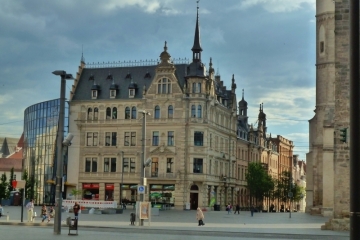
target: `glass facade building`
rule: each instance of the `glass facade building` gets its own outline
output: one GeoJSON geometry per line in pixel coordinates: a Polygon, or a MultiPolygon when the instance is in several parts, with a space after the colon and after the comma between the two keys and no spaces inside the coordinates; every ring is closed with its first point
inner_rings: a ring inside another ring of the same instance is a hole
{"type": "MultiPolygon", "coordinates": [[[[38,205],[43,204],[54,204],[55,200],[55,189],[57,150],[56,145],[60,108],[60,99],[56,99],[47,101],[35,104],[25,109],[24,114],[24,147],[25,169],[27,169],[29,178],[33,176],[35,181],[34,186],[34,203],[38,205]]],[[[66,132],[68,127],[68,106],[66,103],[65,108],[65,127],[64,131],[66,132]]],[[[64,182],[66,181],[67,163],[67,157],[64,155],[64,182]]]]}

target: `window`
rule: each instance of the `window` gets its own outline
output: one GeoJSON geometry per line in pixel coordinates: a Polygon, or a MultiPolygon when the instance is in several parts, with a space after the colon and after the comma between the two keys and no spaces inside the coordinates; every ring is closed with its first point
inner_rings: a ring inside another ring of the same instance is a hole
{"type": "Polygon", "coordinates": [[[136,119],[136,116],[137,112],[136,107],[132,107],[131,116],[132,119],[136,119]]]}
{"type": "Polygon", "coordinates": [[[151,177],[158,177],[158,158],[152,158],[151,169],[151,177]]]}
{"type": "Polygon", "coordinates": [[[209,175],[213,174],[212,173],[212,160],[209,160],[209,175]]]}
{"type": "Polygon", "coordinates": [[[136,166],[135,161],[133,158],[130,158],[130,171],[131,173],[135,173],[136,166]]]}
{"type": "Polygon", "coordinates": [[[106,132],[105,135],[105,146],[116,146],[117,138],[117,133],[115,132],[106,132]]]}
{"type": "Polygon", "coordinates": [[[110,90],[110,98],[115,98],[116,96],[116,90],[110,90]]]}
{"type": "Polygon", "coordinates": [[[124,146],[136,146],[136,132],[125,132],[124,135],[124,146]]]}
{"type": "Polygon", "coordinates": [[[109,106],[106,110],[106,119],[111,119],[111,109],[109,106]]]}
{"type": "Polygon", "coordinates": [[[98,108],[94,108],[94,120],[98,120],[98,108]]]}
{"type": "Polygon", "coordinates": [[[109,172],[110,165],[110,161],[109,158],[104,158],[104,172],[109,172]]]}
{"type": "Polygon", "coordinates": [[[96,132],[88,132],[87,135],[87,146],[97,146],[98,140],[98,133],[96,132]]]}
{"type": "Polygon", "coordinates": [[[125,109],[125,119],[130,119],[130,109],[131,108],[127,107],[125,109]]]}
{"type": "Polygon", "coordinates": [[[202,118],[202,106],[200,105],[198,105],[198,112],[197,116],[198,118],[202,118]]]}
{"type": "Polygon", "coordinates": [[[196,107],[197,106],[193,105],[191,107],[191,117],[195,118],[196,116],[196,107]]]}
{"type": "Polygon", "coordinates": [[[168,107],[168,118],[173,118],[173,107],[174,106],[170,105],[168,107]]]}
{"type": "Polygon", "coordinates": [[[320,53],[323,53],[324,51],[324,41],[321,41],[320,44],[320,53]]]}
{"type": "Polygon", "coordinates": [[[117,119],[117,108],[115,107],[113,107],[112,112],[112,119],[117,119]]]}
{"type": "Polygon", "coordinates": [[[158,131],[155,131],[153,132],[152,143],[153,146],[158,146],[159,144],[159,132],[158,131]]]}
{"type": "Polygon", "coordinates": [[[136,146],[136,132],[131,132],[131,146],[136,146]]]}
{"type": "Polygon", "coordinates": [[[194,132],[194,145],[197,146],[203,146],[203,132],[194,132]]]}
{"type": "Polygon", "coordinates": [[[194,157],[193,172],[196,173],[203,173],[203,159],[195,158],[194,157]]]}
{"type": "Polygon", "coordinates": [[[95,90],[92,90],[92,99],[96,99],[97,97],[97,92],[99,91],[95,90]]]}
{"type": "Polygon", "coordinates": [[[129,172],[129,158],[123,158],[123,171],[125,172],[129,172]]]}
{"type": "Polygon", "coordinates": [[[88,157],[90,158],[86,158],[85,163],[85,172],[97,172],[97,158],[92,158],[88,157]]]}
{"type": "Polygon", "coordinates": [[[193,87],[192,92],[195,93],[201,93],[201,83],[193,83],[193,87]]]}
{"type": "Polygon", "coordinates": [[[129,98],[134,98],[135,94],[135,89],[129,89],[129,98]]]}
{"type": "Polygon", "coordinates": [[[173,161],[173,159],[171,158],[167,158],[167,168],[166,172],[168,173],[172,173],[173,171],[172,167],[173,161]]]}
{"type": "Polygon", "coordinates": [[[158,94],[170,94],[171,92],[171,81],[169,79],[165,78],[164,78],[158,81],[158,94]]]}
{"type": "Polygon", "coordinates": [[[210,147],[211,150],[212,148],[212,134],[210,133],[209,143],[210,147]]]}
{"type": "Polygon", "coordinates": [[[174,146],[174,131],[168,131],[168,146],[174,146]]]}
{"type": "Polygon", "coordinates": [[[160,107],[158,106],[155,107],[155,112],[154,117],[155,119],[159,119],[160,117],[160,107]]]}
{"type": "Polygon", "coordinates": [[[93,119],[93,115],[92,108],[88,108],[88,112],[87,117],[88,120],[92,120],[93,119]]]}

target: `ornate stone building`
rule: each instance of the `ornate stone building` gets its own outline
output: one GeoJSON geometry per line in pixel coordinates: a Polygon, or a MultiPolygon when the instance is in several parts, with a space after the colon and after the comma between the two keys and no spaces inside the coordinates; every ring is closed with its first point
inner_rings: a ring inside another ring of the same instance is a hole
{"type": "Polygon", "coordinates": [[[308,212],[318,212],[326,216],[337,218],[342,218],[344,213],[349,213],[349,153],[348,144],[340,142],[340,129],[349,127],[349,1],[343,0],[316,0],[316,8],[316,102],[315,115],[309,122],[309,136],[310,148],[306,158],[307,164],[307,192],[306,203],[308,212]]]}

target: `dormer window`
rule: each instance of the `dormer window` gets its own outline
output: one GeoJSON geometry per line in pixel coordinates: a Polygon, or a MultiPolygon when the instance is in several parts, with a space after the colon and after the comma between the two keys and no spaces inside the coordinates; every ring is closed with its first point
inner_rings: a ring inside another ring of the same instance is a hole
{"type": "Polygon", "coordinates": [[[110,98],[115,98],[116,96],[116,90],[110,90],[110,98]]]}
{"type": "Polygon", "coordinates": [[[197,83],[193,83],[192,92],[195,93],[201,93],[201,83],[199,82],[197,83]]]}
{"type": "Polygon", "coordinates": [[[98,91],[96,90],[92,90],[92,99],[97,99],[98,93],[98,91]]]}
{"type": "Polygon", "coordinates": [[[172,92],[171,85],[171,81],[169,79],[165,78],[158,80],[158,89],[157,93],[160,94],[170,94],[172,92]]]}
{"type": "Polygon", "coordinates": [[[129,89],[129,98],[134,98],[135,94],[135,89],[129,89]]]}

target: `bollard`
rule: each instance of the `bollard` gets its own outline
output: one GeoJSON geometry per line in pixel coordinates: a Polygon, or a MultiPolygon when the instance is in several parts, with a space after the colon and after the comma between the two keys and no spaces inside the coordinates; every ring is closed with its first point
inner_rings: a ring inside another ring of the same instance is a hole
{"type": "Polygon", "coordinates": [[[9,221],[9,212],[7,212],[7,221],[9,221]]]}
{"type": "Polygon", "coordinates": [[[130,216],[130,222],[131,224],[129,225],[135,225],[136,216],[135,213],[131,213],[130,216]]]}

